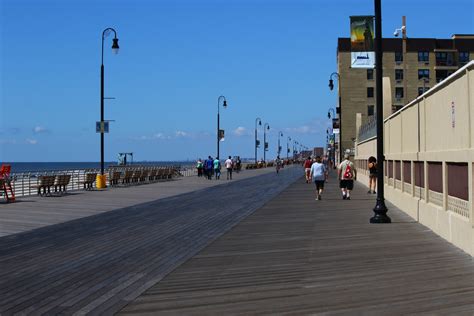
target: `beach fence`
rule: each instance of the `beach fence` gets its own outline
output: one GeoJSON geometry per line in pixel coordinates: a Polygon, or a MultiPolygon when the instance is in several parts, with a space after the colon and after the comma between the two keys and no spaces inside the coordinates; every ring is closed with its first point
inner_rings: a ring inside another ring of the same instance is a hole
{"type": "MultiPolygon", "coordinates": [[[[12,172],[10,176],[11,186],[16,197],[29,196],[38,194],[38,187],[45,176],[55,176],[56,184],[60,176],[68,176],[69,180],[65,187],[66,191],[70,191],[84,189],[86,183],[91,174],[100,174],[100,169],[77,169],[75,170],[56,170],[40,171],[22,172],[16,173],[12,172]]],[[[141,165],[134,165],[132,166],[109,166],[105,171],[107,178],[106,186],[112,186],[115,184],[121,184],[126,174],[131,174],[133,175],[140,174],[137,181],[130,181],[124,185],[144,184],[164,180],[164,175],[171,175],[171,177],[187,177],[197,175],[197,170],[192,166],[185,166],[141,165]],[[117,175],[120,173],[120,178],[116,179],[115,183],[111,183],[114,173],[117,175]],[[164,170],[168,170],[169,173],[165,173],[164,170]]],[[[52,185],[52,190],[54,193],[54,185],[52,185]]]]}

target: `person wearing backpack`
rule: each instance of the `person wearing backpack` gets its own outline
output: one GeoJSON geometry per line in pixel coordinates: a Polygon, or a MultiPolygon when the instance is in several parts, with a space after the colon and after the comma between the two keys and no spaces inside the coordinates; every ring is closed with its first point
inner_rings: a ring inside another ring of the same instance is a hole
{"type": "Polygon", "coordinates": [[[350,158],[349,154],[344,154],[344,161],[342,161],[338,167],[338,177],[340,181],[340,186],[343,200],[350,200],[350,191],[353,190],[353,183],[356,179],[357,173],[353,163],[348,159],[350,158]]]}

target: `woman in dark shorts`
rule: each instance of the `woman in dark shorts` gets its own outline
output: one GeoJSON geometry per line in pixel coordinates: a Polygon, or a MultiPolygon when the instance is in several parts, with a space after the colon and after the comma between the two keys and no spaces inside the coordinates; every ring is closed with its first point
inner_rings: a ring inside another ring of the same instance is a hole
{"type": "Polygon", "coordinates": [[[369,180],[369,191],[366,193],[370,194],[373,193],[373,194],[377,193],[375,192],[377,177],[377,161],[375,157],[371,156],[368,160],[369,180]]]}

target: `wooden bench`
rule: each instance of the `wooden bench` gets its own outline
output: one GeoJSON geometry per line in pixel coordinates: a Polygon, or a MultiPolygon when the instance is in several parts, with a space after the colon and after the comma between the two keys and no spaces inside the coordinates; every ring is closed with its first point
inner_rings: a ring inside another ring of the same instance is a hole
{"type": "Polygon", "coordinates": [[[148,180],[150,181],[154,181],[157,175],[157,171],[159,171],[155,168],[153,168],[150,172],[148,176],[148,180]]]}
{"type": "Polygon", "coordinates": [[[145,182],[147,179],[149,172],[149,170],[147,169],[142,169],[142,171],[139,179],[141,183],[142,182],[145,182]]]}
{"type": "Polygon", "coordinates": [[[60,193],[67,193],[67,186],[69,185],[71,177],[71,175],[57,175],[56,178],[54,185],[54,191],[57,192],[58,192],[58,188],[60,193]]]}
{"type": "Polygon", "coordinates": [[[81,182],[78,183],[83,184],[84,191],[85,190],[91,190],[93,189],[93,185],[96,180],[97,174],[98,173],[87,173],[85,176],[85,180],[81,182]]]}
{"type": "Polygon", "coordinates": [[[141,170],[139,169],[135,169],[137,170],[134,170],[131,180],[132,183],[138,183],[141,176],[141,170]]]}
{"type": "Polygon", "coordinates": [[[121,178],[122,172],[118,171],[114,171],[110,173],[110,178],[109,182],[111,186],[115,186],[118,185],[119,181],[121,178]]]}
{"type": "Polygon", "coordinates": [[[39,176],[38,179],[38,184],[36,185],[31,186],[31,188],[36,188],[38,193],[38,195],[42,196],[51,195],[51,187],[54,186],[55,182],[56,176],[49,176],[43,175],[45,176],[39,176]]]}
{"type": "Polygon", "coordinates": [[[122,184],[130,184],[132,179],[133,173],[134,173],[133,170],[126,170],[124,174],[124,177],[122,179],[122,184]]]}

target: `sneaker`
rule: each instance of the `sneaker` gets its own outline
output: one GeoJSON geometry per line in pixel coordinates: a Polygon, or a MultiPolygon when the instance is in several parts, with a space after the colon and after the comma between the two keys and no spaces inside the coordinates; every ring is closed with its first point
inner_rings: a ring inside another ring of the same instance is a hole
{"type": "Polygon", "coordinates": [[[315,200],[319,200],[319,197],[316,197],[315,200]]]}
{"type": "Polygon", "coordinates": [[[372,191],[373,194],[376,194],[376,191],[372,191]]]}
{"type": "Polygon", "coordinates": [[[347,199],[345,200],[350,200],[351,199],[350,196],[345,198],[347,199]]]}
{"type": "Polygon", "coordinates": [[[372,192],[370,189],[367,193],[367,194],[371,194],[372,192]]]}
{"type": "Polygon", "coordinates": [[[344,194],[342,197],[343,200],[346,200],[346,196],[344,194]]]}
{"type": "Polygon", "coordinates": [[[323,198],[320,196],[318,196],[318,200],[321,200],[323,198]]]}

